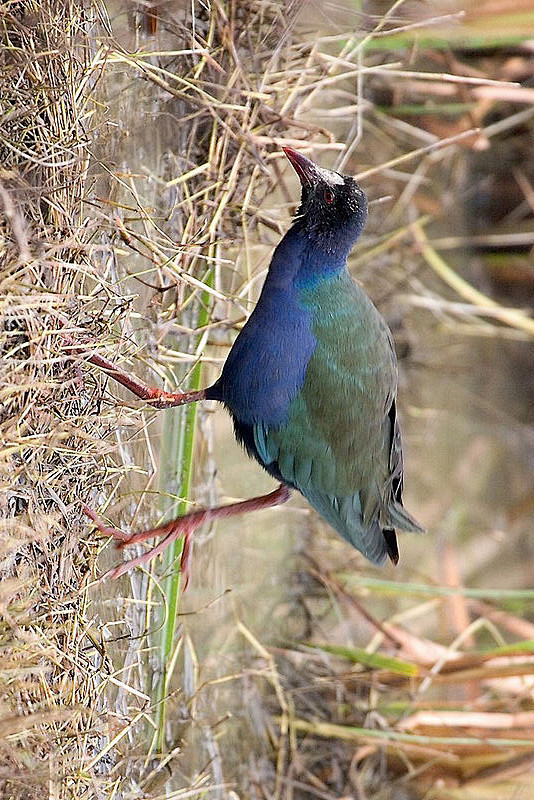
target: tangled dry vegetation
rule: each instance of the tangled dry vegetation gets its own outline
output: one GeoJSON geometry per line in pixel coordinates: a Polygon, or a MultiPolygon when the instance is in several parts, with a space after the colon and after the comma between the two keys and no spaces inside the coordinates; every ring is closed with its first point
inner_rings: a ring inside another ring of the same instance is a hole
{"type": "Polygon", "coordinates": [[[63,774],[79,770],[81,752],[90,744],[90,711],[95,689],[79,624],[84,625],[82,590],[91,574],[95,546],[84,542],[78,502],[106,478],[105,425],[97,416],[95,386],[82,388],[70,359],[62,352],[61,329],[73,327],[83,302],[79,292],[86,275],[92,272],[82,211],[87,164],[88,97],[84,90],[88,52],[72,43],[85,37],[83,18],[75,3],[4,4],[0,10],[1,39],[1,136],[0,205],[2,210],[0,300],[0,442],[1,575],[0,670],[1,677],[0,792],[5,799],[35,797],[45,785],[59,797],[63,774]]]}
{"type": "MultiPolygon", "coordinates": [[[[290,203],[274,144],[309,141],[347,167],[363,125],[366,187],[375,201],[404,187],[388,218],[388,230],[374,229],[354,264],[364,278],[373,269],[375,294],[409,289],[409,305],[435,312],[445,329],[528,340],[534,331],[525,302],[506,308],[454,271],[428,232],[429,219],[443,219],[450,210],[431,182],[439,160],[464,147],[480,152],[502,131],[532,132],[532,99],[524,73],[532,67],[526,54],[475,65],[454,58],[440,44],[435,23],[423,30],[429,40],[418,71],[392,62],[384,69],[381,36],[392,30],[391,49],[401,48],[407,22],[393,13],[366,22],[373,35],[324,39],[294,33],[297,5],[263,1],[160,6],[164,25],[150,4],[101,4],[29,0],[0,6],[1,53],[0,494],[0,795],[7,800],[23,800],[49,793],[50,798],[227,796],[225,750],[234,747],[220,720],[199,723],[210,746],[191,757],[185,742],[203,686],[195,663],[188,698],[164,661],[177,665],[189,645],[176,630],[177,579],[135,575],[122,603],[94,586],[95,562],[105,545],[90,532],[80,510],[83,502],[104,506],[121,498],[129,519],[142,520],[144,498],[159,490],[170,507],[181,509],[192,493],[195,414],[157,424],[155,414],[115,400],[121,394],[80,363],[78,341],[126,363],[151,380],[194,387],[202,382],[201,368],[222,359],[221,350],[248,312],[258,284],[258,228],[264,241],[275,241],[284,223],[261,204],[275,174],[283,201],[290,203]],[[164,709],[170,693],[181,724],[170,737],[164,709]],[[151,609],[161,605],[160,584],[168,596],[163,621],[151,609]],[[362,40],[370,49],[365,74],[361,69],[362,40]],[[163,670],[147,654],[161,647],[163,670]],[[506,91],[510,105],[491,116],[506,91]],[[327,128],[338,124],[346,149],[327,128]],[[364,100],[359,80],[364,73],[370,91],[364,100]],[[152,445],[162,438],[160,468],[152,445]],[[151,37],[159,23],[158,50],[151,37]],[[156,642],[151,627],[165,632],[156,642]]],[[[307,560],[305,583],[313,604],[319,598],[320,614],[307,613],[309,646],[271,649],[241,623],[237,626],[253,663],[272,689],[273,718],[264,723],[270,766],[253,753],[244,784],[251,797],[336,797],[343,791],[380,798],[385,777],[398,779],[395,791],[457,796],[504,797],[527,786],[532,754],[532,625],[527,619],[498,607],[503,599],[528,605],[532,594],[472,594],[398,582],[405,610],[394,614],[385,600],[395,589],[385,581],[337,572],[307,560]],[[355,619],[366,648],[341,647],[334,628],[325,636],[321,620],[335,608],[338,618],[355,619]],[[438,610],[456,621],[452,642],[432,630],[438,610]],[[439,685],[458,686],[454,703],[445,708],[439,685]],[[384,611],[385,621],[366,607],[371,596],[384,611]],[[490,632],[492,647],[472,639],[478,631],[490,632]]],[[[531,243],[532,178],[529,164],[517,166],[526,241],[531,243]]],[[[531,264],[525,258],[518,267],[520,281],[531,281],[531,264]]],[[[510,233],[498,230],[503,248],[510,233]]],[[[532,511],[526,496],[522,519],[532,511]]]]}
{"type": "MultiPolygon", "coordinates": [[[[261,92],[253,88],[240,60],[243,52],[261,69],[267,52],[282,52],[281,19],[275,5],[257,4],[247,42],[240,42],[238,56],[222,4],[210,15],[171,24],[174,41],[187,44],[156,64],[147,56],[130,57],[113,42],[109,21],[99,5],[53,2],[5,3],[0,10],[2,35],[0,204],[2,208],[1,337],[1,540],[0,639],[1,705],[0,792],[5,799],[38,796],[45,785],[53,797],[91,797],[112,792],[117,778],[101,778],[106,748],[117,732],[119,721],[107,718],[97,697],[106,661],[86,595],[100,543],[86,539],[80,504],[94,498],[110,480],[116,486],[127,469],[117,456],[117,426],[140,425],[104,401],[102,385],[81,372],[75,355],[68,357],[72,342],[115,343],[122,333],[136,351],[132,304],[122,296],[115,266],[125,253],[137,255],[155,307],[154,316],[166,322],[180,306],[187,340],[187,309],[196,303],[201,310],[215,293],[210,285],[222,236],[232,236],[235,224],[255,215],[266,172],[258,154],[263,142],[248,134],[254,126],[271,135],[286,126],[279,113],[266,107],[261,92]],[[104,102],[113,93],[108,82],[99,95],[99,80],[115,69],[119,80],[140,80],[167,98],[165,112],[182,122],[173,135],[181,140],[169,154],[168,175],[159,174],[157,214],[168,213],[173,220],[155,219],[137,195],[136,177],[100,172],[90,154],[100,140],[110,146],[104,102]],[[256,54],[254,37],[261,37],[263,55],[256,54]],[[102,204],[95,198],[98,188],[106,195],[102,204]],[[122,188],[130,205],[116,198],[122,188]]],[[[231,13],[251,15],[251,4],[239,4],[231,13]]],[[[196,327],[199,309],[188,318],[196,327]]]]}

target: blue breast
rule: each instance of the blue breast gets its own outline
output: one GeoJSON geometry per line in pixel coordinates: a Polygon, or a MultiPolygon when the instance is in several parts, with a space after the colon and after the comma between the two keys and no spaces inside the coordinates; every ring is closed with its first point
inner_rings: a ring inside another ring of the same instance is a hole
{"type": "Polygon", "coordinates": [[[308,363],[315,349],[316,342],[312,329],[311,313],[300,304],[297,277],[301,268],[306,243],[297,237],[287,234],[275,250],[264,286],[256,307],[236,340],[226,361],[220,377],[211,389],[209,396],[224,403],[236,421],[248,425],[259,423],[277,427],[287,422],[290,404],[303,385],[308,363]]]}

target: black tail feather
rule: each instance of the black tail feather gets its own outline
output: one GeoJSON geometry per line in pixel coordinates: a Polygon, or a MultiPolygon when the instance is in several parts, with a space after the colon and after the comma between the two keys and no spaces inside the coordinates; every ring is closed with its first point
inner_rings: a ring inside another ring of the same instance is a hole
{"type": "Polygon", "coordinates": [[[397,539],[396,534],[394,529],[389,529],[387,528],[382,531],[386,543],[386,547],[388,556],[394,565],[398,564],[399,559],[399,555],[397,539]]]}

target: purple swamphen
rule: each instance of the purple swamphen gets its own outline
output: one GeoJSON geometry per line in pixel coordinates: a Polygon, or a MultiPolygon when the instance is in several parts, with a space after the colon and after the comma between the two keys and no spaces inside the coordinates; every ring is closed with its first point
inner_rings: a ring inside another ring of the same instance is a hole
{"type": "Polygon", "coordinates": [[[410,531],[423,530],[402,505],[403,469],[401,438],[396,410],[397,362],[390,330],[377,309],[347,271],[347,257],[363,229],[367,214],[367,201],[355,179],[321,167],[288,146],[283,151],[298,174],[302,187],[301,205],[290,229],[275,249],[258,303],[235,341],[217,381],[205,390],[177,393],[150,388],[95,353],[86,357],[140,397],[159,409],[205,399],[221,401],[232,416],[236,436],[246,449],[281,485],[268,495],[224,506],[196,511],[156,528],[131,535],[102,524],[91,510],[85,509],[101,531],[120,540],[122,546],[160,536],[164,539],[152,550],[113,569],[106,576],[117,577],[135,565],[148,562],[178,536],[184,536],[182,567],[186,573],[192,532],[204,522],[284,503],[296,488],[337,532],[376,565],[388,557],[395,563],[399,560],[395,528],[410,531]]]}

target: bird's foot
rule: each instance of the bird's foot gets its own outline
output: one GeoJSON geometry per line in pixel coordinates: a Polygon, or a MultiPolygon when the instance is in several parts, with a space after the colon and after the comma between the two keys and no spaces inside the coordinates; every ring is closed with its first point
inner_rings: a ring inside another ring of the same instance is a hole
{"type": "Polygon", "coordinates": [[[130,535],[119,529],[114,527],[105,525],[94,511],[85,504],[82,508],[83,512],[91,519],[99,531],[103,534],[119,540],[126,543],[130,537],[130,535]]]}
{"type": "Polygon", "coordinates": [[[135,396],[147,402],[155,408],[162,409],[191,403],[205,398],[205,390],[197,390],[182,392],[169,392],[149,385],[124,370],[100,354],[92,351],[82,345],[74,345],[71,338],[64,337],[66,342],[71,345],[70,352],[80,356],[87,362],[94,364],[102,369],[111,377],[131,391],[135,396]]]}
{"type": "Polygon", "coordinates": [[[183,544],[180,569],[183,576],[183,588],[185,589],[189,580],[189,568],[193,533],[206,522],[217,519],[222,519],[248,512],[279,505],[287,501],[291,494],[291,489],[282,483],[277,489],[268,494],[210,509],[201,509],[182,516],[160,526],[131,534],[127,534],[117,528],[105,525],[93,511],[85,506],[83,510],[91,519],[101,533],[118,540],[117,547],[122,548],[132,544],[137,544],[153,538],[162,537],[161,541],[151,549],[139,556],[131,559],[106,572],[100,580],[117,578],[136,566],[147,564],[155,557],[160,554],[177,538],[183,537],[183,544]]]}
{"type": "Polygon", "coordinates": [[[155,408],[162,409],[191,403],[205,398],[205,390],[197,390],[182,392],[169,392],[149,385],[135,376],[127,372],[102,355],[91,350],[89,344],[75,339],[70,333],[62,333],[62,338],[65,346],[72,355],[79,356],[82,360],[95,365],[99,367],[120,384],[126,387],[137,397],[147,402],[155,408]]]}
{"type": "Polygon", "coordinates": [[[130,534],[112,526],[105,525],[93,510],[84,505],[83,511],[93,522],[97,528],[102,534],[118,540],[117,547],[121,549],[130,545],[140,543],[152,538],[163,537],[161,542],[141,555],[128,560],[121,564],[109,570],[101,576],[100,581],[118,578],[136,566],[145,565],[162,552],[174,541],[179,537],[183,537],[183,544],[180,565],[183,591],[187,587],[190,576],[190,567],[192,544],[192,533],[209,519],[210,515],[209,509],[199,511],[184,515],[161,526],[130,534]]]}

